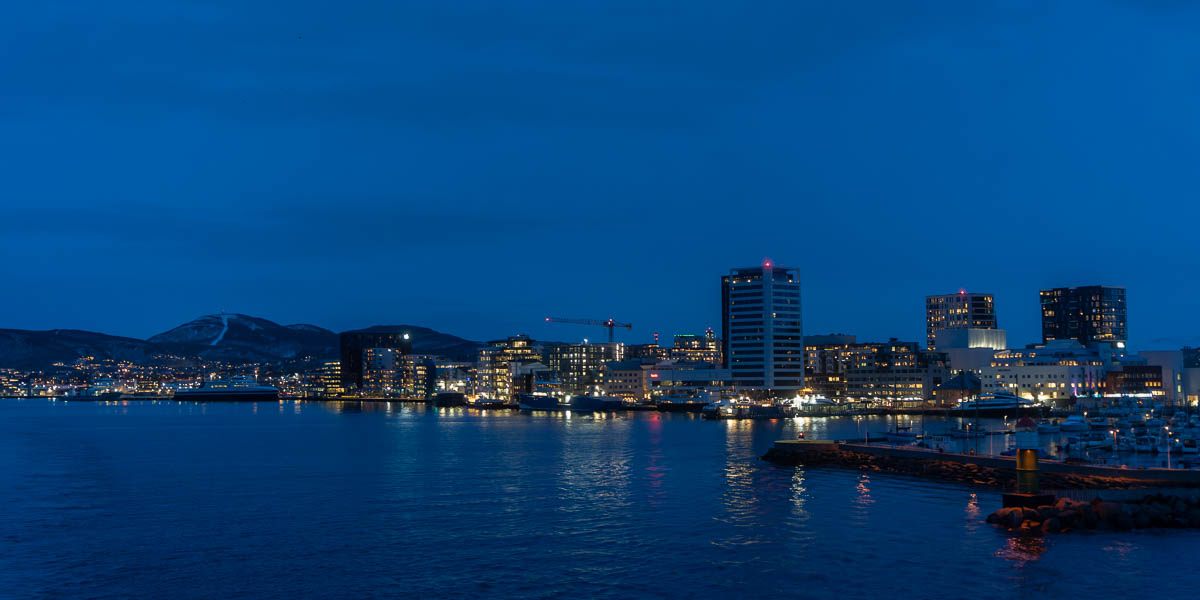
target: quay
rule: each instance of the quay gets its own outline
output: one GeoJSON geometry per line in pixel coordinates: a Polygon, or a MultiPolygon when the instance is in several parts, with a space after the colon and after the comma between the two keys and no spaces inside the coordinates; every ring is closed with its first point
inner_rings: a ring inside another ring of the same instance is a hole
{"type": "MultiPolygon", "coordinates": [[[[1017,481],[1016,459],[1012,457],[964,454],[917,448],[827,440],[779,440],[761,459],[780,465],[829,466],[922,476],[993,487],[1014,488],[1017,481]]],[[[1043,486],[1049,489],[1111,489],[1163,487],[1178,488],[1200,488],[1200,471],[1183,469],[1145,468],[1128,468],[1056,461],[1042,459],[1037,464],[1043,486]]]]}

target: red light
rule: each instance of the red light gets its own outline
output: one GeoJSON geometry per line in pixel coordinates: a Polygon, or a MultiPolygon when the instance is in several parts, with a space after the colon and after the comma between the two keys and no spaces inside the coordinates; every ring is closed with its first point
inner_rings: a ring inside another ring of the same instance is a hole
{"type": "Polygon", "coordinates": [[[544,320],[548,322],[551,321],[551,318],[547,318],[544,320]]]}
{"type": "Polygon", "coordinates": [[[961,295],[965,295],[965,289],[960,289],[959,294],[961,295]]]}

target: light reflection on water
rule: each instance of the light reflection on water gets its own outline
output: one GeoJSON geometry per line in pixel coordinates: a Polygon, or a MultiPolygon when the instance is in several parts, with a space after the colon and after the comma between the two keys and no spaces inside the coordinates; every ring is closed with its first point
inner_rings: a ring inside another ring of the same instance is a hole
{"type": "MultiPolygon", "coordinates": [[[[775,467],[757,459],[776,439],[853,437],[887,429],[888,419],[816,418],[768,421],[704,421],[691,414],[621,413],[610,415],[525,413],[382,403],[280,403],[276,410],[250,405],[104,404],[13,401],[0,404],[0,534],[0,588],[15,597],[160,597],[188,595],[288,598],[301,596],[594,597],[766,596],[785,590],[815,597],[978,597],[1158,595],[1195,591],[1190,555],[1200,536],[1188,531],[1071,534],[1047,538],[1012,536],[982,522],[1000,503],[997,491],[874,472],[775,467]]],[[[923,425],[952,427],[954,422],[929,419],[923,425]]]]}

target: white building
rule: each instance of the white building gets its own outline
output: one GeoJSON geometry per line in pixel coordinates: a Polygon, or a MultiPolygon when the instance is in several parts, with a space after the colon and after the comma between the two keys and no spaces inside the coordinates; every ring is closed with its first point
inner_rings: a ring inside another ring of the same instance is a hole
{"type": "Polygon", "coordinates": [[[731,372],[734,386],[742,390],[761,390],[768,395],[793,396],[795,391],[803,388],[805,360],[801,318],[801,287],[797,270],[773,265],[770,260],[759,267],[735,269],[722,278],[722,340],[725,365],[731,372]]]}
{"type": "Polygon", "coordinates": [[[972,371],[978,373],[984,368],[990,366],[996,350],[1004,350],[1007,346],[1006,331],[998,329],[960,328],[956,329],[940,329],[934,332],[934,336],[937,350],[946,354],[949,362],[949,368],[955,371],[972,371]]]}
{"type": "Polygon", "coordinates": [[[1044,402],[1068,399],[1079,396],[1089,396],[1103,393],[1106,371],[1112,366],[1112,357],[1099,350],[1085,348],[1075,340],[1056,340],[1039,347],[996,351],[991,365],[980,370],[980,378],[983,392],[1007,391],[1023,398],[1044,402]]]}

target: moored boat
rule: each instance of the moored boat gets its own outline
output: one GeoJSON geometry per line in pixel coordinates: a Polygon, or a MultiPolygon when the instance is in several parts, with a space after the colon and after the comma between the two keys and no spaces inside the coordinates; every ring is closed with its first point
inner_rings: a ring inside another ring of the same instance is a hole
{"type": "Polygon", "coordinates": [[[433,403],[435,407],[458,407],[467,405],[466,397],[463,393],[455,392],[439,392],[434,396],[433,403]]]}
{"type": "Polygon", "coordinates": [[[1008,392],[999,391],[999,392],[981,394],[973,399],[965,400],[949,410],[953,414],[965,414],[973,416],[1005,416],[1014,415],[1022,411],[1040,408],[1031,400],[1020,398],[1008,392]]]}
{"type": "Polygon", "coordinates": [[[1066,433],[1077,433],[1090,431],[1091,428],[1081,415],[1071,415],[1060,423],[1060,431],[1066,433]]]}
{"type": "Polygon", "coordinates": [[[253,379],[242,376],[226,379],[216,379],[207,381],[198,388],[176,390],[174,399],[180,401],[210,402],[225,401],[256,402],[277,402],[279,398],[279,390],[272,386],[261,385],[253,379]]]}
{"type": "Polygon", "coordinates": [[[523,410],[550,411],[568,410],[570,406],[569,402],[564,398],[553,396],[539,394],[521,393],[519,396],[519,408],[523,410]]]}

